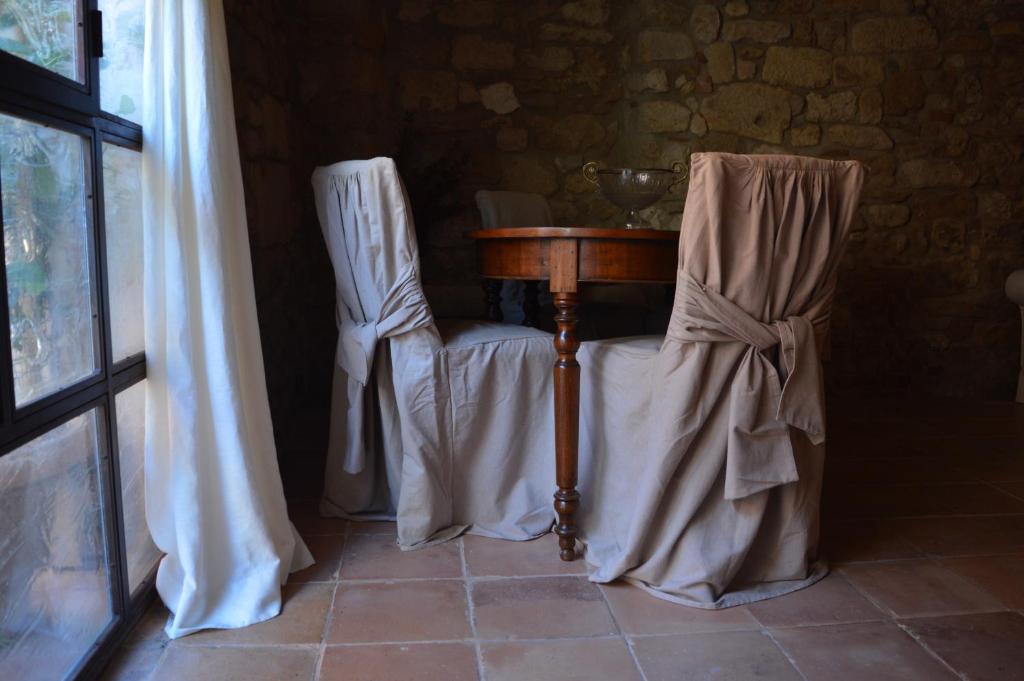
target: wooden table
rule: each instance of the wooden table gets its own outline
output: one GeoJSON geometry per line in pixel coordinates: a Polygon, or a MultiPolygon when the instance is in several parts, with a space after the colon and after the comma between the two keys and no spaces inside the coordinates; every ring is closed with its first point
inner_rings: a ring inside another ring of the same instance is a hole
{"type": "MultiPolygon", "coordinates": [[[[481,275],[487,279],[548,280],[557,313],[555,319],[558,328],[553,342],[558,355],[554,368],[556,486],[554,506],[559,519],[554,530],[559,536],[561,560],[574,560],[577,530],[575,515],[580,497],[577,489],[580,374],[576,356],[579,345],[576,335],[579,284],[586,282],[617,283],[674,283],[676,278],[678,231],[633,230],[585,227],[511,227],[473,231],[466,235],[477,241],[481,275]]],[[[489,308],[500,304],[500,294],[493,292],[488,297],[489,308]]]]}

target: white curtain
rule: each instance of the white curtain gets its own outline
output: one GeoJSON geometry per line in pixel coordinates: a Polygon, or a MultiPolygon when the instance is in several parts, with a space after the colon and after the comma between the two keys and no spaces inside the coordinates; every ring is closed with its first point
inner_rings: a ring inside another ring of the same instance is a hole
{"type": "Polygon", "coordinates": [[[159,567],[157,589],[172,615],[166,631],[173,638],[207,628],[238,628],[278,615],[281,605],[280,587],[290,572],[312,564],[311,556],[288,519],[273,438],[259,337],[222,4],[221,0],[147,0],[144,71],[145,313],[148,384],[146,426],[146,515],[155,542],[166,555],[159,567]]]}

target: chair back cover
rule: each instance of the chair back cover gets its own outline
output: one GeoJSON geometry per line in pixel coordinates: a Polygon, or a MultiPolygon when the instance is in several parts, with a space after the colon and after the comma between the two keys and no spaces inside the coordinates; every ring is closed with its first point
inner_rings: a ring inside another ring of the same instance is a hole
{"type": "MultiPolygon", "coordinates": [[[[650,375],[650,383],[615,399],[638,406],[630,413],[632,439],[611,444],[629,459],[619,460],[612,451],[595,465],[592,517],[584,518],[589,560],[598,566],[596,582],[623,577],[668,598],[699,607],[726,607],[793,590],[824,574],[822,564],[815,574],[818,510],[825,434],[822,379],[818,345],[827,329],[838,269],[864,178],[860,163],[787,156],[696,153],[691,158],[691,178],[682,222],[676,299],[665,342],[642,373],[635,359],[628,375],[650,375]],[[607,497],[629,499],[629,512],[616,514],[601,506],[613,503],[607,497]]],[[[605,439],[618,438],[609,425],[605,439]]]]}
{"type": "MultiPolygon", "coordinates": [[[[374,415],[366,409],[366,390],[374,360],[378,340],[422,328],[433,328],[433,319],[420,282],[418,253],[412,217],[405,192],[393,159],[376,158],[369,160],[347,161],[315,169],[312,179],[318,215],[336,278],[336,317],[339,333],[336,351],[336,364],[347,376],[347,416],[342,422],[332,419],[331,452],[340,458],[343,470],[352,474],[361,472],[374,445],[372,435],[374,415]]],[[[335,385],[336,402],[339,389],[335,385]]]]}

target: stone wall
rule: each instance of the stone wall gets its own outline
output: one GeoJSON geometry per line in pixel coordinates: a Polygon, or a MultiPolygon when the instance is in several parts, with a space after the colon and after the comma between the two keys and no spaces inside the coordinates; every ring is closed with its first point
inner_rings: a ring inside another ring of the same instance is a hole
{"type": "MultiPolygon", "coordinates": [[[[870,173],[837,295],[830,374],[833,391],[861,395],[873,390],[992,399],[1011,398],[1019,336],[1016,311],[1002,296],[1002,281],[1010,270],[1024,266],[1024,4],[989,0],[630,0],[307,0],[227,0],[229,38],[264,350],[278,442],[289,449],[306,440],[315,451],[324,439],[333,343],[333,282],[312,204],[309,176],[314,166],[342,159],[386,155],[397,157],[414,205],[425,277],[431,283],[477,285],[474,249],[461,234],[479,222],[472,196],[479,188],[506,188],[544,193],[562,224],[615,224],[623,215],[591,191],[578,169],[588,159],[616,165],[667,166],[695,151],[778,152],[863,160],[870,173]]],[[[682,187],[649,211],[648,217],[665,228],[677,226],[684,196],[682,187]]]]}
{"type": "MultiPolygon", "coordinates": [[[[583,161],[665,167],[697,150],[749,153],[791,153],[862,160],[869,168],[867,186],[842,274],[833,330],[831,381],[834,391],[858,393],[879,389],[994,399],[1011,398],[1019,334],[1016,313],[1001,292],[1006,274],[1024,264],[1022,181],[1024,177],[1024,5],[978,0],[722,0],[713,3],[678,0],[576,1],[403,0],[392,18],[386,53],[398,76],[396,105],[406,116],[400,162],[417,204],[427,279],[450,282],[475,280],[473,250],[461,233],[477,221],[471,195],[482,186],[534,191],[548,196],[560,224],[614,224],[622,215],[593,193],[578,171],[583,161]]],[[[682,208],[682,190],[648,211],[653,221],[668,229],[677,225],[682,208]]]]}

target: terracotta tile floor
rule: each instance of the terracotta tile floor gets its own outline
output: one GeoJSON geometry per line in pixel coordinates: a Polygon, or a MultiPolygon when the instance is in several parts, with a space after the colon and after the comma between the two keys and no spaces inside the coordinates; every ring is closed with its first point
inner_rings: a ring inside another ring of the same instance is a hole
{"type": "Polygon", "coordinates": [[[282,616],[245,630],[206,632],[169,643],[161,632],[167,611],[154,606],[112,663],[103,681],[236,679],[250,681],[675,681],[694,679],[843,680],[927,679],[1024,680],[1024,407],[1009,404],[949,405],[931,403],[920,409],[884,404],[852,411],[832,408],[821,540],[834,569],[824,581],[801,592],[744,607],[708,612],[664,602],[626,584],[596,586],[587,581],[585,564],[559,562],[553,535],[523,544],[470,536],[418,552],[400,552],[394,545],[394,526],[388,523],[353,524],[322,518],[296,505],[293,518],[320,563],[291,579],[282,616]]]}

